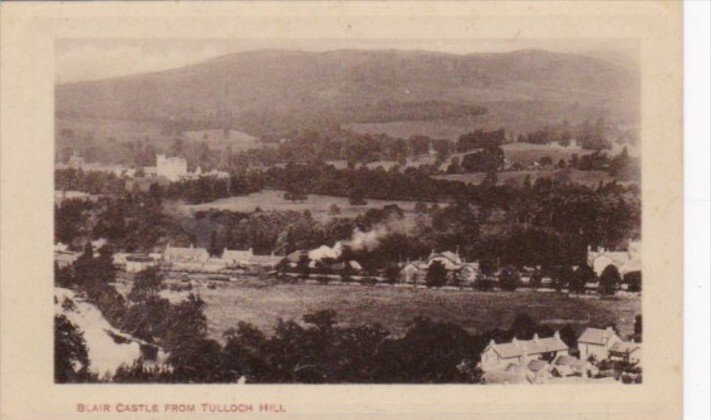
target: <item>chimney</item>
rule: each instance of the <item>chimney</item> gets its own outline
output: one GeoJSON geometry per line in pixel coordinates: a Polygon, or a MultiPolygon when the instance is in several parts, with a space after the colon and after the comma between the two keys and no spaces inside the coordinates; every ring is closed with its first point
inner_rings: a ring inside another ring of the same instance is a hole
{"type": "Polygon", "coordinates": [[[537,333],[534,333],[533,339],[534,341],[538,341],[539,339],[539,337],[537,333]]]}
{"type": "Polygon", "coordinates": [[[496,344],[494,340],[495,339],[491,339],[489,345],[494,345],[496,344]]]}
{"type": "Polygon", "coordinates": [[[613,332],[613,328],[611,326],[607,326],[609,327],[606,327],[606,331],[613,332]]]}
{"type": "Polygon", "coordinates": [[[559,330],[556,330],[554,334],[554,338],[560,339],[560,337],[559,330]]]}

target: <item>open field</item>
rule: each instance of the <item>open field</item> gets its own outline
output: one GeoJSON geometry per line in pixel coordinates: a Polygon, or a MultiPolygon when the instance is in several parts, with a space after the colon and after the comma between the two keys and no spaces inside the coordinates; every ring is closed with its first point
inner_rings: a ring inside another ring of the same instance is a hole
{"type": "Polygon", "coordinates": [[[180,210],[197,211],[203,211],[211,209],[226,210],[249,213],[254,211],[258,207],[263,210],[275,210],[286,211],[290,210],[300,212],[308,210],[315,220],[322,221],[326,220],[333,216],[329,214],[329,209],[332,204],[336,204],[341,210],[337,217],[354,217],[372,208],[381,208],[386,205],[396,204],[407,214],[412,212],[416,202],[412,201],[386,200],[376,200],[368,199],[366,205],[360,206],[351,206],[347,197],[343,197],[309,194],[307,200],[303,202],[293,202],[283,199],[284,191],[278,190],[262,190],[262,191],[243,196],[238,196],[221,199],[208,203],[194,205],[182,204],[172,204],[180,210]]]}
{"type": "MultiPolygon", "coordinates": [[[[594,120],[607,112],[599,108],[592,106],[571,106],[569,102],[552,100],[530,100],[530,98],[523,98],[514,93],[501,100],[502,91],[490,92],[498,98],[493,101],[477,101],[477,104],[487,108],[487,113],[480,115],[457,118],[423,121],[416,121],[412,120],[375,123],[357,123],[343,124],[344,128],[360,133],[366,133],[377,134],[384,133],[393,137],[406,138],[415,135],[423,135],[438,139],[448,139],[455,140],[461,135],[476,129],[495,130],[503,127],[517,139],[518,134],[532,131],[543,128],[547,124],[561,123],[566,119],[572,123],[582,122],[586,119],[594,120]]],[[[624,115],[617,109],[614,115],[625,120],[634,121],[634,115],[628,110],[622,110],[624,115]]]]}
{"type": "MultiPolygon", "coordinates": [[[[305,314],[319,310],[332,309],[336,311],[338,321],[346,324],[379,323],[394,333],[401,333],[417,315],[440,321],[452,321],[472,332],[509,327],[517,313],[526,312],[536,320],[553,326],[568,323],[575,324],[581,329],[588,325],[604,325],[614,321],[623,337],[633,332],[634,316],[642,312],[640,298],[580,299],[553,292],[547,293],[522,290],[511,292],[493,292],[417,289],[407,287],[344,285],[261,285],[256,282],[246,281],[240,284],[212,282],[217,286],[213,289],[207,288],[206,282],[196,282],[192,292],[198,292],[207,303],[206,314],[208,318],[210,336],[220,338],[225,329],[236,326],[239,321],[249,322],[267,331],[272,329],[277,319],[300,319],[305,314]]],[[[188,292],[176,292],[164,291],[165,296],[173,300],[183,299],[188,292]]]]}
{"type": "MultiPolygon", "coordinates": [[[[584,171],[573,169],[546,169],[542,170],[533,170],[515,171],[497,172],[497,179],[499,184],[509,184],[514,183],[521,186],[526,176],[530,176],[532,182],[539,178],[566,179],[574,183],[587,185],[591,187],[597,186],[600,180],[606,183],[615,179],[604,171],[584,171]]],[[[487,174],[484,173],[471,173],[467,174],[459,174],[439,175],[434,177],[438,179],[443,179],[463,182],[469,184],[478,184],[482,182],[487,174]]]]}
{"type": "MultiPolygon", "coordinates": [[[[72,146],[76,141],[90,137],[99,144],[113,145],[120,157],[124,150],[119,146],[123,143],[129,142],[134,143],[139,141],[155,146],[159,151],[164,150],[172,144],[175,136],[163,133],[160,124],[147,121],[142,122],[112,119],[72,118],[55,118],[57,135],[56,142],[58,150],[64,146],[72,146]]],[[[206,142],[211,149],[223,149],[229,145],[235,151],[253,148],[261,147],[254,137],[236,130],[230,130],[226,138],[223,130],[198,130],[194,131],[186,131],[183,136],[189,143],[206,142]]]]}

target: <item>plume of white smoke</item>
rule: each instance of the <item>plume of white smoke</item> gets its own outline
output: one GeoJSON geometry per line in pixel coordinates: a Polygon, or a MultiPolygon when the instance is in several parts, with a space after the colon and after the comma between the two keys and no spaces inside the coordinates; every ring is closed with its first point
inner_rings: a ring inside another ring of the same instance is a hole
{"type": "Polygon", "coordinates": [[[386,221],[377,225],[372,229],[365,232],[359,229],[355,228],[350,239],[338,242],[332,247],[323,245],[308,252],[308,257],[313,261],[319,261],[326,258],[335,259],[340,258],[345,248],[355,251],[371,251],[377,249],[385,238],[393,234],[402,234],[407,235],[412,233],[415,227],[414,223],[403,218],[391,218],[386,221]]]}

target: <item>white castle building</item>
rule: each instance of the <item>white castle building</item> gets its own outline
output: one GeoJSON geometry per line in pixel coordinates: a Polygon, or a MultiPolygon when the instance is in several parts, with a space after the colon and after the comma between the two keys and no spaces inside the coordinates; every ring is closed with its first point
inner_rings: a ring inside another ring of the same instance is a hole
{"type": "Polygon", "coordinates": [[[188,167],[186,159],[179,157],[168,157],[162,154],[158,154],[156,157],[156,173],[158,176],[162,176],[172,182],[178,181],[188,175],[188,167]]]}

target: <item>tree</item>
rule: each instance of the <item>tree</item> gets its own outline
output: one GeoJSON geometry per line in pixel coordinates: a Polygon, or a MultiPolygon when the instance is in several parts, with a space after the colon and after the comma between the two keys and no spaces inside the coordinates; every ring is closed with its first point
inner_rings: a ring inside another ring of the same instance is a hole
{"type": "Polygon", "coordinates": [[[222,249],[223,248],[219,246],[217,235],[217,231],[214,229],[211,233],[210,240],[210,244],[208,250],[209,254],[212,256],[216,256],[221,253],[222,249]]]}
{"type": "Polygon", "coordinates": [[[642,315],[639,314],[635,316],[634,327],[634,341],[637,342],[642,342],[642,315]]]}
{"type": "Polygon", "coordinates": [[[341,209],[337,204],[333,203],[329,206],[329,215],[334,216],[336,216],[340,214],[341,213],[341,209]]]}
{"type": "Polygon", "coordinates": [[[519,339],[527,340],[532,339],[537,330],[537,323],[526,313],[520,311],[515,317],[508,331],[512,338],[515,337],[519,339]]]}
{"type": "Polygon", "coordinates": [[[394,264],[390,264],[388,265],[387,265],[384,272],[384,276],[386,280],[389,284],[395,284],[397,281],[399,277],[400,272],[400,268],[396,265],[394,264]]]}
{"type": "Polygon", "coordinates": [[[439,287],[443,286],[446,282],[446,278],[447,274],[445,266],[439,261],[436,260],[431,263],[427,272],[426,279],[426,283],[427,287],[439,287]]]}
{"type": "Polygon", "coordinates": [[[593,282],[596,276],[594,271],[589,266],[585,265],[581,265],[576,269],[572,278],[571,284],[569,287],[569,291],[579,293],[584,293],[586,283],[593,282]]]}
{"type": "Polygon", "coordinates": [[[352,188],[349,194],[349,204],[352,206],[357,206],[366,205],[367,203],[364,197],[364,194],[362,190],[358,188],[352,188]]]}
{"type": "Polygon", "coordinates": [[[134,279],[132,289],[128,295],[128,299],[134,302],[144,302],[151,297],[157,296],[158,292],[163,288],[163,277],[159,269],[155,267],[150,267],[137,273],[134,279]]]}
{"type": "Polygon", "coordinates": [[[82,331],[75,325],[64,315],[55,315],[54,320],[54,374],[55,382],[60,383],[85,382],[93,377],[89,370],[90,364],[87,347],[82,331]]]}
{"type": "Polygon", "coordinates": [[[626,273],[623,277],[624,282],[628,285],[628,291],[633,292],[641,292],[642,283],[642,278],[641,271],[634,271],[632,272],[626,273]]]}
{"type": "Polygon", "coordinates": [[[520,281],[520,274],[515,268],[511,267],[504,267],[501,271],[499,278],[499,287],[503,290],[512,291],[516,289],[520,281]]]}
{"type": "Polygon", "coordinates": [[[530,280],[530,285],[534,290],[538,289],[541,285],[542,281],[542,274],[539,270],[535,270],[533,274],[531,275],[530,280]]]}
{"type": "Polygon", "coordinates": [[[307,254],[302,254],[299,258],[297,262],[297,269],[302,279],[308,279],[311,271],[310,266],[310,259],[307,254]]]}
{"type": "Polygon", "coordinates": [[[301,202],[306,201],[308,197],[307,195],[301,187],[293,183],[287,190],[284,195],[284,199],[289,201],[296,202],[296,201],[301,202]]]}
{"type": "Polygon", "coordinates": [[[340,273],[340,275],[343,281],[350,281],[355,273],[355,271],[351,265],[349,261],[345,261],[342,269],[340,273]]]}
{"type": "Polygon", "coordinates": [[[461,168],[460,159],[458,156],[454,156],[451,158],[451,162],[447,169],[447,172],[451,174],[456,174],[461,172],[461,168]]]}
{"type": "Polygon", "coordinates": [[[614,294],[617,289],[618,285],[621,281],[619,272],[616,266],[610,264],[605,268],[600,276],[600,284],[601,290],[603,294],[608,295],[614,294]]]}
{"type": "Polygon", "coordinates": [[[547,167],[548,166],[552,165],[553,162],[551,157],[547,155],[543,155],[538,161],[539,165],[547,167]]]}

